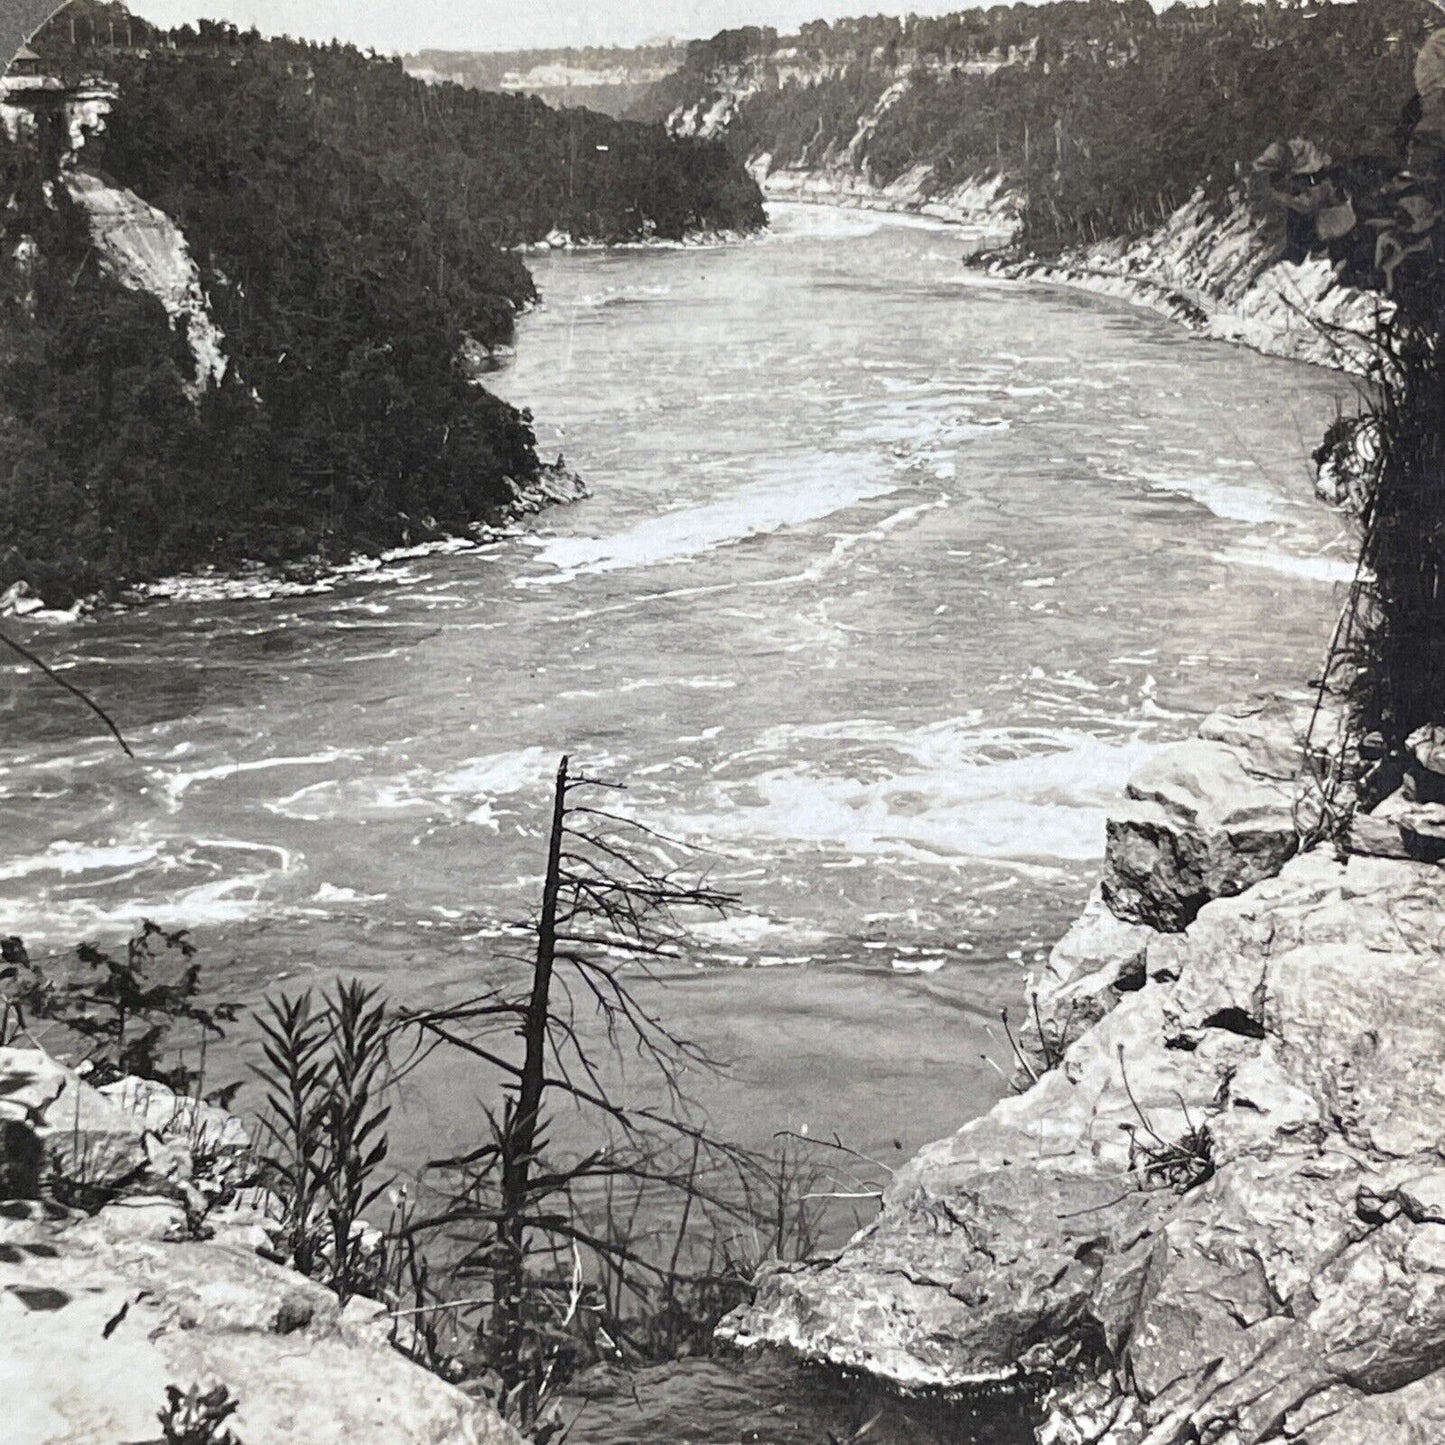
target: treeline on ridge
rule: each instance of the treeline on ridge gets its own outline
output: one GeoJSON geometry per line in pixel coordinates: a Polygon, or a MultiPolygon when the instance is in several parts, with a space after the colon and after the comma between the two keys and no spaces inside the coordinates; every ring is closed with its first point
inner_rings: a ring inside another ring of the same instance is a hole
{"type": "Polygon", "coordinates": [[[919,164],[932,168],[926,185],[938,192],[972,177],[1003,174],[1024,202],[1025,243],[1042,251],[1094,237],[1138,234],[1201,187],[1220,198],[1271,142],[1300,136],[1339,157],[1393,155],[1429,8],[1413,0],[1365,0],[1298,7],[1229,3],[1155,10],[1144,0],[1066,0],[1044,5],[996,6],[935,19],[882,17],[808,25],[791,38],[760,30],[728,31],[692,47],[684,70],[655,87],[642,113],[655,116],[710,100],[724,84],[745,95],[727,136],[740,157],[771,154],[773,167],[853,166],[885,185],[919,164]]]}
{"type": "Polygon", "coordinates": [[[530,274],[512,247],[558,230],[601,241],[680,236],[695,228],[752,228],[763,221],[757,188],[719,143],[673,141],[662,129],[451,86],[428,87],[391,62],[346,47],[264,39],[216,24],[159,33],[115,6],[92,6],[56,18],[33,42],[51,72],[70,78],[104,76],[120,92],[103,132],[87,141],[78,163],[165,211],[185,232],[225,346],[226,378],[192,397],[193,359],[155,298],[125,290],[99,266],[83,208],[38,170],[34,147],[0,138],[0,221],[14,269],[0,299],[0,589],[22,579],[53,601],[203,564],[349,554],[464,526],[504,510],[539,470],[529,416],[492,396],[458,360],[468,338],[489,349],[511,340],[516,312],[537,296],[530,274]]]}

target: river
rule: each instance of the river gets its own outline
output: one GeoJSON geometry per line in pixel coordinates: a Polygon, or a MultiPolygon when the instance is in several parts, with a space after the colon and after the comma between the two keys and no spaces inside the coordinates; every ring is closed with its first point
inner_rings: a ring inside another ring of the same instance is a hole
{"type": "MultiPolygon", "coordinates": [[[[1350,550],[1338,518],[1312,500],[1307,452],[1352,388],[1338,376],[1196,339],[1161,319],[1089,296],[995,280],[966,269],[952,228],[826,208],[776,206],[770,236],[727,247],[554,254],[533,262],[546,305],[521,324],[516,365],[490,381],[535,414],[544,450],[565,452],[595,488],[592,500],[543,514],[522,539],[343,578],[323,594],[219,601],[196,597],[23,633],[107,705],[138,752],[133,764],[95,732],[87,716],[16,668],[0,668],[0,928],[42,947],[121,937],[140,916],[190,927],[230,995],[250,1002],[273,982],[357,974],[412,1002],[455,996],[488,976],[502,921],[524,915],[537,890],[549,781],[560,753],[629,784],[626,807],[655,827],[709,849],[713,881],[742,895],[738,916],[706,926],[657,994],[669,1020],[734,1067],[695,1086],[718,1130],[757,1145],[782,1128],[839,1135],[864,1153],[895,1161],[989,1106],[1003,1090],[997,1011],[1086,898],[1102,849],[1104,812],[1133,766],[1218,704],[1313,675],[1350,550]]],[[[406,1157],[422,1158],[474,1129],[462,1077],[409,1105],[406,1157]]]]}

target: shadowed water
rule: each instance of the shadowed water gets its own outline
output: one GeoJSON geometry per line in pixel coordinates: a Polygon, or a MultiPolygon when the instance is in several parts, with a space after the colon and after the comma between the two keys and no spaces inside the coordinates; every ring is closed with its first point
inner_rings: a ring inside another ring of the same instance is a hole
{"type": "MultiPolygon", "coordinates": [[[[142,915],[192,927],[234,996],[250,999],[275,980],[359,973],[411,1001],[459,996],[495,974],[501,924],[524,914],[536,892],[548,785],[560,751],[630,784],[626,806],[655,826],[711,850],[712,882],[743,895],[744,912],[705,927],[654,1003],[734,1069],[692,1084],[720,1131],[757,1145],[782,1128],[841,1134],[863,1151],[894,1161],[987,1107],[1003,1087],[983,1053],[1007,1063],[989,1022],[1086,896],[1102,849],[1104,813],[1132,767],[1215,705],[1310,675],[1327,636],[1349,549],[1337,519],[1313,501],[1305,456],[1350,388],[1328,374],[1197,341],[1158,319],[1080,295],[1023,288],[966,272],[956,231],[826,210],[780,207],[767,239],[729,248],[552,256],[537,263],[546,307],[522,323],[516,367],[490,381],[536,412],[544,450],[563,450],[594,484],[593,500],[542,516],[523,542],[402,562],[313,596],[173,603],[25,633],[117,715],[140,758],[131,764],[92,732],[87,718],[15,668],[0,669],[0,930],[52,945],[119,934],[142,915]]],[[[449,1069],[407,1102],[406,1159],[475,1137],[477,1082],[449,1069]]]]}

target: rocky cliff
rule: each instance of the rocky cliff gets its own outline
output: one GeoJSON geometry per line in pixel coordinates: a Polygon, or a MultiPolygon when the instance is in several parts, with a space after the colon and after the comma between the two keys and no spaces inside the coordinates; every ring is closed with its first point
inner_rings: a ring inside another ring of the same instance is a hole
{"type": "Polygon", "coordinates": [[[1235,195],[1222,205],[1211,205],[1198,194],[1151,232],[1135,240],[1114,239],[1074,249],[1047,261],[1027,259],[994,263],[997,273],[1086,289],[1148,307],[1212,338],[1239,343],[1264,353],[1354,371],[1364,371],[1369,361],[1370,341],[1389,305],[1379,294],[1340,284],[1328,259],[1316,255],[1296,262],[1282,257],[1269,223],[1235,195]]]}
{"type": "Polygon", "coordinates": [[[768,200],[801,202],[924,216],[969,228],[986,244],[997,245],[1009,243],[1018,230],[1019,200],[1000,177],[970,180],[944,189],[930,188],[931,170],[925,166],[915,167],[887,185],[873,185],[864,175],[845,166],[814,170],[790,168],[770,170],[771,158],[762,154],[749,163],[768,200]]]}
{"type": "MultiPolygon", "coordinates": [[[[994,273],[1014,279],[1086,290],[1150,309],[1209,338],[1237,343],[1266,354],[1357,372],[1368,365],[1370,342],[1389,303],[1376,293],[1341,284],[1327,258],[1284,259],[1269,223],[1236,196],[1219,206],[1197,195],[1144,236],[1132,240],[1114,239],[1072,249],[1046,260],[1005,253],[989,256],[985,262],[994,273]]],[[[1007,249],[1017,236],[1024,201],[1003,176],[977,177],[939,189],[928,166],[917,166],[883,186],[845,164],[809,169],[773,168],[767,153],[753,157],[749,164],[769,200],[809,202],[930,217],[965,227],[985,246],[1007,249]]]]}
{"type": "Polygon", "coordinates": [[[880,1216],[835,1257],[772,1273],[724,1332],[740,1344],[779,1344],[808,1359],[869,1371],[903,1386],[1015,1385],[1040,1392],[1047,1445],[1229,1445],[1284,1440],[1343,1445],[1376,1439],[1427,1445],[1445,1438],[1445,1027],[1444,879],[1432,835],[1445,751],[1417,737],[1415,777],[1370,815],[1360,811],[1346,844],[1308,848],[1329,741],[1305,697],[1213,717],[1198,737],[1153,760],[1111,822],[1103,890],[1031,985],[1024,1090],[918,1156],[892,1180],[880,1216]]]}
{"type": "Polygon", "coordinates": [[[227,367],[223,335],[212,318],[198,271],[185,238],[170,217],[129,190],[117,187],[76,166],[64,170],[62,178],[70,196],[86,216],[95,248],[108,272],[127,289],[151,294],[161,302],[174,327],[186,336],[195,362],[194,388],[199,391],[223,378],[227,367]]]}
{"type": "Polygon", "coordinates": [[[924,215],[968,227],[979,242],[1005,253],[992,264],[999,274],[1089,290],[1149,308],[1217,340],[1237,342],[1265,353],[1353,371],[1363,371],[1384,304],[1379,295],[1342,284],[1325,256],[1286,260],[1279,217],[1268,221],[1238,193],[1207,199],[1201,191],[1172,212],[1161,207],[1153,230],[1076,246],[1042,260],[1014,252],[1028,207],[1024,172],[1002,161],[959,178],[959,167],[930,160],[937,141],[926,128],[912,127],[914,165],[883,182],[873,163],[879,132],[936,78],[1004,71],[1028,64],[1030,56],[1016,48],[961,65],[915,55],[908,63],[871,57],[868,84],[857,92],[858,76],[833,57],[784,48],[694,77],[691,94],[667,115],[675,134],[733,137],[767,198],[924,215]],[[816,95],[816,132],[803,144],[795,132],[786,140],[775,127],[796,126],[796,117],[763,103],[780,94],[816,95]]]}

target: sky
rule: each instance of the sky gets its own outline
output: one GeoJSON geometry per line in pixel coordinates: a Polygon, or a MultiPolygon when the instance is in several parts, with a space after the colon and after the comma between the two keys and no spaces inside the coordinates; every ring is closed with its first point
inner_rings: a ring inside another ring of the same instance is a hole
{"type": "Polygon", "coordinates": [[[696,38],[738,25],[771,25],[784,32],[809,19],[880,13],[942,14],[968,7],[978,0],[729,0],[130,0],[130,9],[153,22],[169,26],[205,18],[229,20],[245,29],[253,25],[263,32],[319,39],[339,38],[386,53],[431,48],[494,50],[575,45],[636,44],[660,38],[696,38]]]}

